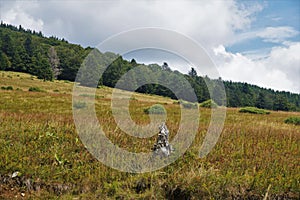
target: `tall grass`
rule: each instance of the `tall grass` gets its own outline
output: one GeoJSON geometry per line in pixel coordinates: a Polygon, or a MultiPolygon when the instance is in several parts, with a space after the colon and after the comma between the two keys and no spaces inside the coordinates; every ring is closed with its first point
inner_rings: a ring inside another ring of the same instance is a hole
{"type": "MultiPolygon", "coordinates": [[[[300,137],[300,130],[294,126],[284,123],[285,118],[299,116],[299,113],[275,112],[270,115],[247,115],[239,113],[237,109],[228,109],[224,129],[216,146],[207,157],[200,159],[198,153],[209,124],[211,114],[209,109],[200,108],[200,125],[194,143],[183,156],[169,166],[154,172],[141,174],[134,174],[122,172],[107,167],[95,159],[87,150],[77,135],[72,115],[72,100],[71,96],[72,84],[58,81],[52,82],[44,82],[20,73],[2,72],[5,76],[0,79],[0,85],[11,85],[15,88],[22,88],[22,91],[0,91],[0,197],[5,199],[20,198],[23,192],[26,198],[37,199],[70,199],[74,198],[91,199],[224,199],[262,199],[268,191],[269,199],[298,199],[300,193],[299,189],[300,171],[299,167],[300,137]],[[35,86],[45,89],[48,93],[39,93],[29,92],[27,88],[35,86]],[[12,179],[11,174],[17,171],[21,173],[19,177],[12,179]],[[53,92],[56,88],[60,92],[53,92]]],[[[111,89],[104,87],[97,90],[97,94],[104,97],[96,99],[96,110],[99,121],[108,138],[114,143],[129,151],[136,152],[149,152],[155,141],[155,136],[145,139],[136,138],[128,135],[118,128],[111,111],[111,89]]],[[[174,138],[179,128],[181,116],[179,104],[173,104],[172,100],[159,97],[137,94],[134,101],[130,101],[130,109],[131,118],[138,124],[146,124],[150,122],[149,117],[144,111],[144,107],[150,107],[157,102],[163,102],[168,114],[167,125],[170,131],[170,140],[174,138]]],[[[188,129],[185,134],[190,134],[188,129]]]]}

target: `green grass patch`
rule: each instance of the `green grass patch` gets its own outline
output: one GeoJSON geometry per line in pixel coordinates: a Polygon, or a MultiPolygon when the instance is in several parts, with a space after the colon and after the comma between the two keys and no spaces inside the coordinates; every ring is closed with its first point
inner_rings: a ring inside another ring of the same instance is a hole
{"type": "Polygon", "coordinates": [[[300,125],[300,117],[291,117],[287,118],[284,122],[288,124],[300,125]]]}
{"type": "Polygon", "coordinates": [[[207,100],[199,104],[200,107],[207,108],[217,108],[218,105],[212,100],[210,99],[208,100],[207,100]]]}
{"type": "Polygon", "coordinates": [[[73,107],[77,109],[85,108],[86,107],[86,103],[84,102],[74,102],[73,107]]]}
{"type": "Polygon", "coordinates": [[[242,108],[238,111],[241,113],[245,113],[258,114],[270,114],[270,111],[264,110],[265,109],[261,109],[254,107],[246,107],[242,108]]]}
{"type": "Polygon", "coordinates": [[[4,90],[13,90],[13,87],[12,86],[8,86],[6,87],[2,86],[1,89],[4,90]]]}
{"type": "Polygon", "coordinates": [[[190,109],[194,109],[198,107],[198,103],[194,103],[182,100],[179,100],[180,104],[184,107],[182,108],[190,109]]]}
{"type": "Polygon", "coordinates": [[[166,110],[165,109],[162,105],[158,104],[156,104],[148,108],[144,109],[144,112],[147,114],[166,114],[166,110]]]}
{"type": "Polygon", "coordinates": [[[35,92],[45,92],[45,91],[38,87],[30,87],[28,91],[35,92]]]}

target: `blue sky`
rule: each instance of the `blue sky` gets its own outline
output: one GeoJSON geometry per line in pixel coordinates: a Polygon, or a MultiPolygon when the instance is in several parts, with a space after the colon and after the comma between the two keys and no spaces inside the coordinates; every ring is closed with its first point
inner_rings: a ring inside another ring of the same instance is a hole
{"type": "MultiPolygon", "coordinates": [[[[291,27],[295,30],[300,31],[300,1],[296,0],[273,0],[271,1],[265,1],[262,3],[259,1],[263,7],[261,11],[256,13],[253,17],[255,18],[252,23],[250,30],[246,30],[245,32],[249,31],[253,31],[257,30],[258,31],[266,27],[291,27]]],[[[253,38],[236,43],[232,45],[228,45],[227,50],[234,53],[241,52],[245,52],[262,51],[269,52],[273,46],[283,45],[277,42],[267,42],[260,38],[253,38]]],[[[300,34],[296,34],[295,36],[289,37],[289,41],[300,41],[300,34]]],[[[252,1],[247,1],[245,2],[241,1],[241,3],[252,4],[252,1]]],[[[244,32],[243,31],[237,32],[241,34],[244,32]]]]}
{"type": "MultiPolygon", "coordinates": [[[[60,38],[65,38],[70,42],[87,46],[95,46],[106,39],[121,32],[139,28],[153,27],[172,30],[188,37],[199,43],[207,52],[215,64],[221,77],[225,80],[230,80],[251,83],[263,87],[300,93],[300,9],[300,0],[242,1],[234,0],[200,1],[184,1],[178,0],[170,1],[148,0],[96,1],[79,1],[75,0],[61,1],[56,0],[42,1],[24,1],[0,0],[0,17],[4,22],[16,25],[21,24],[23,27],[41,31],[47,36],[55,35],[60,38]]],[[[128,58],[133,57],[141,63],[151,63],[156,62],[161,65],[163,60],[169,63],[171,68],[187,72],[193,64],[187,65],[175,56],[145,50],[141,52],[130,53],[128,58]]],[[[199,69],[201,75],[201,65],[199,69]]]]}

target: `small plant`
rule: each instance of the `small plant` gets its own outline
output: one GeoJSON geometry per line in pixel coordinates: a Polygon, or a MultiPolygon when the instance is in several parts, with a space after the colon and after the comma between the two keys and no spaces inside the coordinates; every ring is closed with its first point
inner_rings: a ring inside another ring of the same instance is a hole
{"type": "Polygon", "coordinates": [[[77,109],[85,108],[86,107],[86,103],[84,102],[74,102],[73,107],[77,109]]]}
{"type": "Polygon", "coordinates": [[[130,100],[133,101],[137,101],[137,99],[136,98],[132,96],[131,98],[130,96],[130,100]]]}
{"type": "Polygon", "coordinates": [[[287,118],[284,122],[288,124],[300,125],[300,117],[291,117],[287,118]]]}
{"type": "Polygon", "coordinates": [[[211,99],[207,100],[199,104],[200,107],[207,108],[217,108],[218,105],[211,99]]]}
{"type": "Polygon", "coordinates": [[[86,97],[94,97],[94,95],[92,94],[79,94],[79,96],[86,97]]]}
{"type": "Polygon", "coordinates": [[[198,103],[194,103],[182,100],[179,100],[180,104],[184,107],[182,108],[190,109],[194,109],[198,107],[198,103]]]}
{"type": "Polygon", "coordinates": [[[8,86],[6,87],[2,86],[1,89],[4,90],[13,90],[13,87],[12,86],[8,86]]]}
{"type": "Polygon", "coordinates": [[[173,104],[180,104],[180,102],[176,100],[177,101],[173,101],[173,104]]]}
{"type": "Polygon", "coordinates": [[[270,111],[264,110],[265,109],[261,109],[254,107],[246,107],[242,108],[238,111],[241,113],[245,113],[260,114],[270,114],[270,111]]]}
{"type": "Polygon", "coordinates": [[[43,90],[38,87],[30,87],[28,91],[35,92],[44,92],[44,90],[43,90]]]}
{"type": "Polygon", "coordinates": [[[144,112],[148,114],[166,114],[166,110],[165,109],[162,105],[158,104],[156,104],[150,107],[151,108],[144,109],[144,112]]]}

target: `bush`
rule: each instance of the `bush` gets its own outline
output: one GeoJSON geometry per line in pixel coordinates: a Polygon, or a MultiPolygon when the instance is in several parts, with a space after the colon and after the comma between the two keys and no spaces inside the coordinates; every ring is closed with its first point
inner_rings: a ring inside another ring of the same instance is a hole
{"type": "Polygon", "coordinates": [[[144,112],[148,114],[166,114],[166,110],[165,109],[162,105],[158,104],[156,104],[150,107],[151,108],[144,109],[144,112]]]}
{"type": "Polygon", "coordinates": [[[12,86],[8,86],[6,87],[2,86],[1,89],[4,90],[13,90],[13,87],[12,86]]]}
{"type": "Polygon", "coordinates": [[[173,101],[173,104],[180,104],[180,102],[178,101],[173,101]]]}
{"type": "Polygon", "coordinates": [[[266,110],[257,108],[255,107],[243,107],[245,108],[241,108],[239,111],[239,112],[244,113],[260,114],[270,114],[270,112],[266,110]]]}
{"type": "Polygon", "coordinates": [[[291,117],[287,118],[284,122],[288,124],[300,125],[300,117],[291,117]]]}
{"type": "Polygon", "coordinates": [[[183,108],[189,109],[193,109],[198,108],[198,103],[194,103],[185,101],[183,100],[179,100],[180,104],[184,107],[183,108]]]}
{"type": "Polygon", "coordinates": [[[210,100],[207,100],[199,104],[201,105],[198,106],[205,108],[216,108],[218,106],[213,100],[209,99],[210,100]]]}
{"type": "Polygon", "coordinates": [[[46,92],[38,87],[30,87],[28,91],[35,92],[46,92]]]}
{"type": "Polygon", "coordinates": [[[84,102],[74,102],[73,107],[77,109],[85,108],[86,107],[86,103],[84,102]]]}

